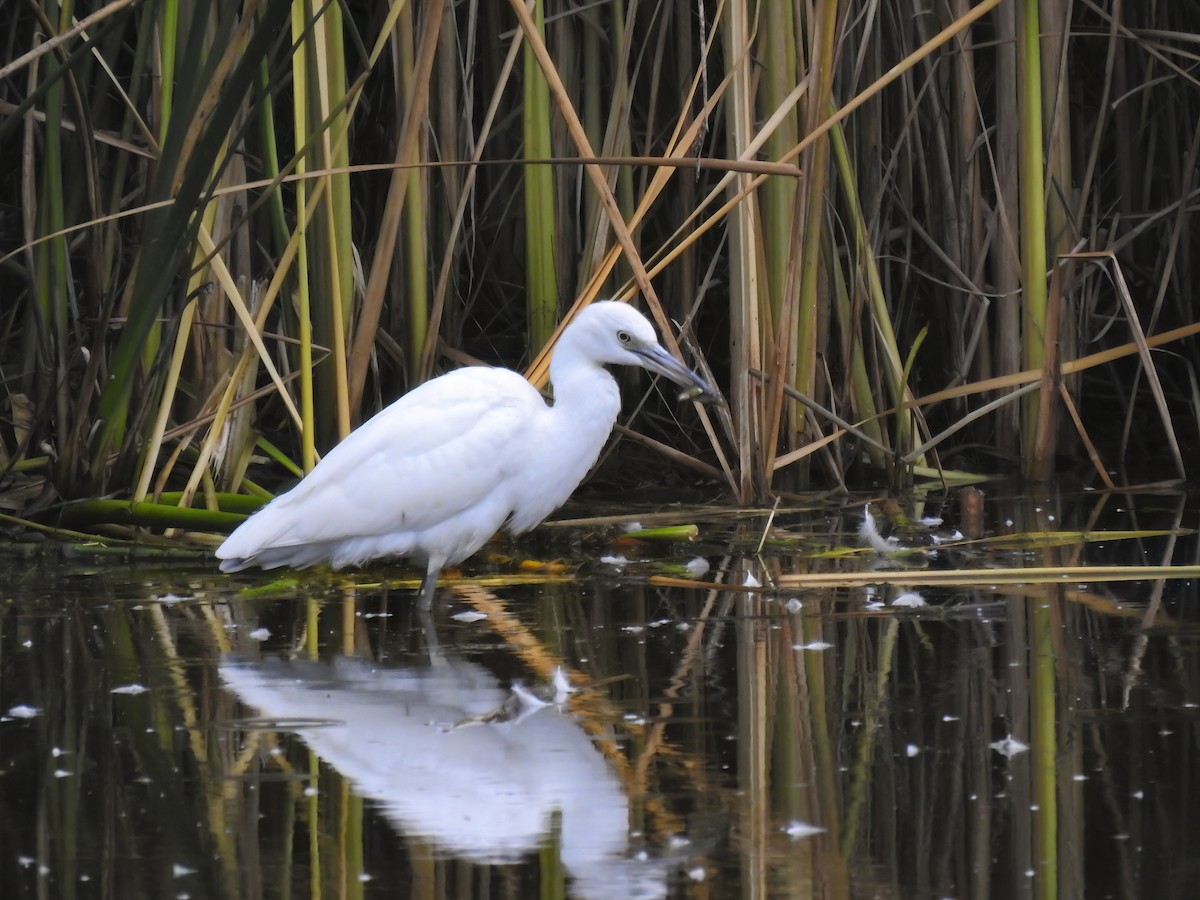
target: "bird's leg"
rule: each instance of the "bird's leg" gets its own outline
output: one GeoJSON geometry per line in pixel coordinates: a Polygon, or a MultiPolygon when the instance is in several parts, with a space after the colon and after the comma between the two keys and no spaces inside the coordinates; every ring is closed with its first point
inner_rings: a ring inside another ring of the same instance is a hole
{"type": "Polygon", "coordinates": [[[423,580],[420,589],[418,597],[418,609],[425,612],[429,612],[432,608],[432,603],[436,592],[437,582],[440,572],[440,567],[435,568],[430,567],[423,580]]]}
{"type": "Polygon", "coordinates": [[[420,625],[425,640],[427,653],[431,667],[436,668],[446,663],[440,649],[440,642],[436,633],[436,628],[431,611],[427,607],[418,606],[416,617],[420,625]]]}
{"type": "Polygon", "coordinates": [[[440,567],[430,567],[423,580],[419,593],[416,614],[424,635],[431,665],[436,666],[442,662],[440,647],[432,614],[432,604],[440,571],[440,567]]]}

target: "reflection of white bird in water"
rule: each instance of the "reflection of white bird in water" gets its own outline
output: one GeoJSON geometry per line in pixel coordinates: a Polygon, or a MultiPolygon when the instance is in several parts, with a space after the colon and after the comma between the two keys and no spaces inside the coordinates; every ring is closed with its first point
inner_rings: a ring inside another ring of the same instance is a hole
{"type": "Polygon", "coordinates": [[[236,663],[221,665],[220,676],[241,701],[258,710],[267,725],[298,734],[317,755],[351,781],[357,794],[378,804],[392,824],[406,837],[431,840],[442,852],[479,863],[514,863],[544,847],[556,812],[561,814],[558,844],[562,864],[572,879],[572,895],[588,898],[656,898],[665,895],[669,861],[630,857],[629,801],[618,778],[580,723],[554,706],[528,702],[528,696],[502,690],[488,670],[460,659],[442,659],[433,668],[414,670],[383,668],[343,657],[331,665],[316,662],[273,660],[258,664],[236,663]]]}
{"type": "Polygon", "coordinates": [[[393,403],[338,444],[295,488],[272,501],[236,529],[216,552],[227,572],[249,567],[307,566],[324,561],[337,568],[384,556],[409,556],[427,563],[420,601],[429,606],[440,568],[471,556],[503,526],[516,535],[531,529],[566,500],[597,459],[621,408],[618,387],[605,364],[638,365],[686,387],[680,398],[712,399],[712,389],[659,345],[652,324],[626,304],[606,301],[590,304],[562,333],[549,364],[555,402],[550,406],[523,377],[505,368],[461,368],[425,383],[393,403]]]}

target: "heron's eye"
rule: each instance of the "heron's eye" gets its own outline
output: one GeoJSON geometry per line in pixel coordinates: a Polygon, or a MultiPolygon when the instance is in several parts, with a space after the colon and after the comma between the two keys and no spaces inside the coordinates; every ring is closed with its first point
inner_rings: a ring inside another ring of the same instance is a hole
{"type": "Polygon", "coordinates": [[[627,344],[631,343],[632,339],[631,335],[625,331],[618,331],[617,336],[618,340],[623,344],[627,344]]]}

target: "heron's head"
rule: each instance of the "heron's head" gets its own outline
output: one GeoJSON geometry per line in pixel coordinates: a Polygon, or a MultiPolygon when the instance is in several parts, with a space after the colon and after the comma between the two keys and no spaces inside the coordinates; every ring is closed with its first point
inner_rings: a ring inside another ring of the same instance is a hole
{"type": "Polygon", "coordinates": [[[562,336],[559,343],[570,342],[575,352],[598,363],[638,366],[668,378],[685,389],[681,397],[704,400],[717,398],[717,394],[705,381],[677,360],[659,344],[655,329],[647,318],[627,304],[613,301],[597,301],[583,309],[562,336]]]}

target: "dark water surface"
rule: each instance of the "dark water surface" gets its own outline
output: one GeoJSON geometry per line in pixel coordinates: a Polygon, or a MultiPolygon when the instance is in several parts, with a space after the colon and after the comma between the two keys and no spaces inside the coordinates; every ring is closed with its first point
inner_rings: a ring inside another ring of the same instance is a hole
{"type": "MultiPolygon", "coordinates": [[[[518,550],[543,557],[573,552],[571,579],[442,589],[430,624],[415,613],[409,590],[362,586],[397,569],[363,574],[357,588],[322,577],[274,589],[264,573],[223,577],[206,561],[114,563],[44,554],[7,556],[0,620],[0,897],[224,898],[295,897],[535,898],[540,897],[1200,898],[1200,603],[1195,580],[922,587],[889,585],[744,591],[748,579],[768,586],[796,573],[861,571],[882,562],[871,554],[838,552],[856,545],[862,503],[848,510],[784,508],[773,517],[714,513],[699,543],[628,543],[546,527],[518,550]],[[674,569],[697,556],[710,566],[699,587],[647,582],[648,573],[684,578],[674,569]],[[889,603],[914,590],[930,604],[916,609],[889,603]],[[600,559],[619,555],[644,561],[621,569],[600,559]]],[[[959,544],[905,562],[937,568],[1197,564],[1197,505],[1186,495],[988,500],[988,532],[1037,535],[1011,544],[959,544]],[[1084,541],[1049,534],[1064,530],[1161,530],[1165,533],[1084,541]]],[[[479,559],[467,574],[518,569],[479,559]]],[[[945,529],[956,528],[957,503],[949,502],[945,529]]]]}

